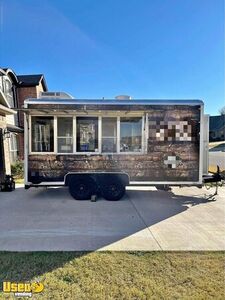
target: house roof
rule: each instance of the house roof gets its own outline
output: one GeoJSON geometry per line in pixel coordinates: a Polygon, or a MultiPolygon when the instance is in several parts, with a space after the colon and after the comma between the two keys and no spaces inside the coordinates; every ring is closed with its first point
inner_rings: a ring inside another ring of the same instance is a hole
{"type": "Polygon", "coordinates": [[[18,84],[18,80],[16,75],[14,71],[12,69],[8,68],[0,68],[0,73],[2,73],[2,74],[10,77],[13,82],[17,85],[18,84]]]}
{"type": "Polygon", "coordinates": [[[40,84],[40,82],[43,86],[44,91],[47,91],[47,85],[43,74],[36,74],[32,75],[17,75],[18,80],[19,82],[19,86],[22,87],[36,86],[40,84]]]}
{"type": "Polygon", "coordinates": [[[214,131],[223,130],[221,129],[225,128],[225,115],[220,115],[218,116],[210,116],[209,129],[209,131],[214,131]]]}
{"type": "Polygon", "coordinates": [[[46,82],[43,74],[20,75],[16,75],[14,71],[12,69],[8,68],[0,68],[0,73],[10,76],[12,80],[17,86],[22,87],[27,87],[36,86],[40,84],[41,83],[43,87],[43,90],[46,91],[48,90],[46,82]]]}

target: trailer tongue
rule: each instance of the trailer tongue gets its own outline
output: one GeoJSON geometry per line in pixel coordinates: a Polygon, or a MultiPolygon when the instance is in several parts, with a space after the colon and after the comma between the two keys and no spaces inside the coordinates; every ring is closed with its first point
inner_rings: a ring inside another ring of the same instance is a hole
{"type": "Polygon", "coordinates": [[[217,195],[218,193],[218,183],[223,181],[224,180],[225,180],[224,176],[222,175],[221,174],[219,166],[217,166],[217,172],[215,173],[210,174],[206,175],[203,175],[203,181],[206,187],[207,188],[211,188],[215,182],[216,185],[216,190],[214,195],[217,195]]]}

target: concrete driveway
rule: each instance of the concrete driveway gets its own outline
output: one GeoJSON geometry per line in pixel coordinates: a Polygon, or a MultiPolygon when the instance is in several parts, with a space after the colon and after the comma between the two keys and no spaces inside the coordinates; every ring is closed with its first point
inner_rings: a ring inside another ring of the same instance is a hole
{"type": "Polygon", "coordinates": [[[172,192],[158,191],[154,188],[129,188],[126,195],[121,201],[111,202],[100,198],[97,202],[85,201],[77,201],[71,198],[66,188],[44,188],[24,190],[23,187],[17,187],[16,191],[9,193],[0,193],[0,218],[1,222],[0,233],[0,250],[20,251],[55,250],[176,250],[225,250],[225,188],[220,189],[220,195],[213,198],[209,196],[215,189],[208,191],[204,189],[190,188],[173,188],[172,192]]]}

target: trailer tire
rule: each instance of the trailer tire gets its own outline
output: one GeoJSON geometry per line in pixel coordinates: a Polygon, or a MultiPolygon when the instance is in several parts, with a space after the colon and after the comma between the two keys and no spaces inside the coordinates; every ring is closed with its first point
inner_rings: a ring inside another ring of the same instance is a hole
{"type": "Polygon", "coordinates": [[[106,181],[102,182],[101,187],[101,193],[103,197],[107,200],[116,201],[120,200],[124,195],[125,193],[125,186],[122,181],[117,178],[114,178],[110,177],[110,179],[106,181]]]}
{"type": "Polygon", "coordinates": [[[171,187],[167,185],[158,185],[156,186],[157,190],[162,191],[171,191],[171,187]]]}
{"type": "Polygon", "coordinates": [[[92,195],[96,193],[96,184],[94,180],[89,176],[76,176],[70,180],[69,187],[69,191],[72,197],[77,200],[86,200],[90,199],[92,195]]]}

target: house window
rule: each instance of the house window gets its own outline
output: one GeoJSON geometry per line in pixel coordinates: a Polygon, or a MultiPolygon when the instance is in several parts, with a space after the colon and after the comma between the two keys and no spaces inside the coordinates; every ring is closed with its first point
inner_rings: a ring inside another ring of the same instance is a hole
{"type": "Polygon", "coordinates": [[[110,153],[117,152],[117,118],[110,118],[112,117],[104,118],[103,116],[102,121],[102,152],[105,153],[110,153]]]}
{"type": "Polygon", "coordinates": [[[16,134],[12,133],[10,135],[10,161],[12,165],[18,158],[18,138],[16,134]]]}
{"type": "Polygon", "coordinates": [[[97,152],[99,151],[98,146],[98,118],[96,117],[77,117],[77,152],[97,152]]]}
{"type": "Polygon", "coordinates": [[[57,122],[57,126],[58,130],[57,135],[57,139],[58,153],[72,153],[73,151],[73,118],[71,117],[58,117],[57,122]]]}
{"type": "Polygon", "coordinates": [[[53,122],[54,118],[52,117],[45,117],[39,116],[41,117],[32,117],[32,152],[53,152],[54,150],[54,137],[53,122]]]}
{"type": "Polygon", "coordinates": [[[13,97],[12,84],[10,80],[4,76],[4,92],[6,96],[8,102],[11,108],[14,107],[14,101],[13,97]]]}
{"type": "Polygon", "coordinates": [[[120,152],[141,152],[142,146],[142,118],[140,117],[121,117],[120,120],[120,152]]]}

